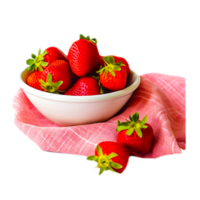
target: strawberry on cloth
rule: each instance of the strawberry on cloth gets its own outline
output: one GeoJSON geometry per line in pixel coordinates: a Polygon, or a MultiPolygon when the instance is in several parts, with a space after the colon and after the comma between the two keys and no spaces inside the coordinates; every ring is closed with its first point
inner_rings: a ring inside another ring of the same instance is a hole
{"type": "Polygon", "coordinates": [[[148,117],[148,122],[152,127],[154,131],[154,135],[151,148],[147,154],[132,151],[130,152],[136,156],[150,158],[156,158],[161,156],[170,154],[181,153],[181,149],[185,149],[185,79],[181,77],[158,74],[146,74],[141,76],[141,83],[124,108],[115,116],[109,120],[103,123],[92,124],[69,127],[61,127],[46,119],[29,101],[22,89],[19,90],[14,100],[13,106],[16,111],[15,123],[18,128],[23,132],[43,150],[47,151],[74,154],[89,156],[93,154],[97,145],[101,142],[106,141],[111,141],[116,142],[118,134],[116,130],[116,124],[117,120],[122,121],[128,119],[129,115],[132,115],[136,112],[140,113],[141,120],[147,115],[148,117]]]}

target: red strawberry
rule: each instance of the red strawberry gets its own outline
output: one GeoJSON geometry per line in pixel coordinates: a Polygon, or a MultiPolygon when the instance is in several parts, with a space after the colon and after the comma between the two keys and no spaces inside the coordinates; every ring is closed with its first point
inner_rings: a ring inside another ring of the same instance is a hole
{"type": "Polygon", "coordinates": [[[46,69],[42,72],[40,82],[42,84],[41,87],[47,92],[54,93],[58,94],[60,92],[64,92],[69,87],[71,83],[71,79],[72,75],[71,74],[71,70],[69,65],[68,62],[61,60],[57,60],[50,64],[49,67],[45,68],[46,69]]]}
{"type": "Polygon", "coordinates": [[[134,115],[129,117],[130,119],[130,121],[120,123],[118,120],[117,124],[118,123],[117,131],[119,131],[118,137],[117,140],[118,142],[123,144],[130,150],[136,151],[140,152],[145,153],[149,152],[151,148],[153,137],[153,131],[152,127],[148,124],[146,123],[147,121],[147,116],[145,116],[142,120],[141,122],[139,119],[139,114],[136,112],[134,115]]]}
{"type": "Polygon", "coordinates": [[[100,74],[100,81],[103,86],[108,89],[112,91],[116,91],[124,88],[126,84],[127,78],[127,74],[126,70],[123,66],[125,65],[121,63],[123,62],[116,63],[113,57],[111,56],[107,57],[104,57],[103,59],[106,65],[97,72],[100,74]]]}
{"type": "Polygon", "coordinates": [[[68,95],[81,96],[96,95],[100,94],[100,89],[98,83],[96,79],[92,77],[81,77],[71,88],[67,90],[65,94],[68,95]]]}
{"type": "Polygon", "coordinates": [[[123,56],[119,56],[114,54],[107,54],[102,57],[109,55],[114,56],[112,57],[116,60],[114,61],[117,62],[117,63],[121,61],[125,66],[127,73],[127,77],[130,73],[131,67],[131,62],[128,60],[129,59],[123,56]]]}
{"type": "Polygon", "coordinates": [[[99,164],[96,166],[100,168],[99,176],[103,171],[107,170],[110,170],[115,172],[122,173],[126,167],[127,165],[130,154],[130,153],[127,148],[123,145],[119,143],[107,141],[105,141],[98,144],[95,150],[95,155],[93,156],[88,156],[87,159],[90,160],[96,161],[99,164]]]}
{"type": "Polygon", "coordinates": [[[67,57],[61,50],[55,47],[50,47],[46,49],[47,53],[44,57],[44,61],[48,63],[49,64],[50,64],[55,61],[58,60],[63,60],[68,62],[67,57]]]}
{"type": "Polygon", "coordinates": [[[96,39],[90,39],[90,37],[85,37],[82,35],[80,35],[80,39],[72,44],[72,45],[69,50],[68,56],[68,60],[72,70],[77,76],[84,76],[92,72],[97,65],[99,61],[99,53],[96,45],[97,41],[96,39]]]}
{"type": "Polygon", "coordinates": [[[38,56],[37,56],[33,54],[31,56],[32,58],[26,61],[29,66],[28,70],[30,71],[34,71],[40,70],[38,71],[43,71],[44,68],[49,65],[53,62],[57,60],[62,60],[67,61],[67,57],[66,56],[62,51],[55,47],[48,47],[41,55],[41,51],[39,48],[38,56]]]}
{"type": "Polygon", "coordinates": [[[27,80],[26,81],[28,85],[34,88],[39,90],[43,90],[40,85],[41,85],[39,81],[41,78],[41,76],[42,72],[40,71],[36,72],[34,72],[28,76],[27,80]]]}

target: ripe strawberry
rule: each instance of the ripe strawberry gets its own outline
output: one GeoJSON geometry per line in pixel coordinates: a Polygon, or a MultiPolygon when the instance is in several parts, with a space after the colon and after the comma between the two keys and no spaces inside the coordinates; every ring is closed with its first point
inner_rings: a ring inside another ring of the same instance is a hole
{"type": "Polygon", "coordinates": [[[104,63],[105,61],[105,66],[98,71],[98,72],[100,75],[100,81],[103,86],[108,89],[112,91],[116,91],[124,88],[126,84],[127,78],[127,74],[126,70],[123,66],[122,62],[117,63],[113,57],[111,56],[107,56],[109,57],[103,57],[104,63]]]}
{"type": "Polygon", "coordinates": [[[40,85],[41,85],[39,81],[41,78],[41,76],[42,72],[40,71],[36,72],[34,72],[28,76],[27,80],[26,81],[28,85],[36,89],[43,91],[43,90],[40,85]]]}
{"type": "Polygon", "coordinates": [[[50,47],[46,49],[47,53],[44,57],[44,61],[45,61],[49,64],[50,64],[55,61],[58,60],[63,60],[67,62],[68,62],[67,57],[61,50],[55,47],[50,47]]]}
{"type": "Polygon", "coordinates": [[[54,93],[58,94],[60,92],[64,92],[69,87],[71,83],[71,79],[72,75],[71,74],[71,70],[69,65],[68,62],[67,62],[63,60],[57,60],[50,64],[49,67],[45,68],[46,69],[42,72],[40,81],[41,85],[42,88],[47,92],[54,93]]]}
{"type": "Polygon", "coordinates": [[[38,56],[37,56],[33,54],[31,56],[32,58],[26,61],[29,66],[28,70],[30,71],[34,71],[40,70],[38,71],[43,71],[44,68],[49,65],[53,62],[57,60],[62,60],[67,61],[67,57],[66,56],[62,51],[55,47],[48,47],[41,55],[41,49],[39,49],[38,56]]]}
{"type": "Polygon", "coordinates": [[[107,54],[102,57],[109,55],[114,56],[112,57],[116,60],[114,61],[117,62],[117,63],[121,61],[125,66],[127,73],[127,77],[130,73],[131,67],[131,63],[128,58],[124,57],[125,56],[120,56],[113,54],[107,54]]]}
{"type": "Polygon", "coordinates": [[[153,137],[153,131],[152,127],[148,124],[146,123],[147,121],[147,116],[145,116],[142,120],[141,122],[139,119],[139,114],[136,112],[134,115],[129,117],[130,121],[120,123],[118,120],[117,125],[118,123],[117,131],[119,131],[118,137],[117,140],[118,142],[123,144],[130,150],[139,151],[137,152],[147,153],[151,148],[153,137]]]}
{"type": "Polygon", "coordinates": [[[93,71],[93,70],[97,65],[99,61],[99,53],[96,45],[97,41],[96,39],[90,39],[90,37],[85,37],[82,35],[80,35],[80,39],[72,44],[69,50],[68,56],[69,63],[73,72],[78,76],[84,76],[88,74],[93,71]]]}
{"type": "Polygon", "coordinates": [[[127,165],[130,154],[130,153],[127,148],[123,145],[119,143],[107,141],[105,141],[98,144],[95,150],[95,155],[91,156],[88,156],[87,159],[90,160],[96,161],[99,164],[96,166],[100,168],[99,176],[103,171],[107,170],[110,170],[114,172],[122,173],[126,167],[127,165]]]}
{"type": "Polygon", "coordinates": [[[81,77],[73,86],[66,91],[65,95],[83,96],[94,95],[96,95],[100,94],[100,88],[96,79],[92,77],[81,77]]]}

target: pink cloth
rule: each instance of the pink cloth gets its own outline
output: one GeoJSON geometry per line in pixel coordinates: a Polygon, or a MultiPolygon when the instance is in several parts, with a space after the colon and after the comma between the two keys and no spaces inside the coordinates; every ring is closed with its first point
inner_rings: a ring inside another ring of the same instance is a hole
{"type": "Polygon", "coordinates": [[[46,151],[63,153],[84,155],[86,156],[94,154],[94,151],[97,144],[103,141],[117,141],[116,122],[117,120],[124,121],[131,115],[138,111],[141,119],[146,115],[148,115],[148,123],[151,124],[154,130],[154,136],[152,148],[150,152],[146,154],[140,154],[135,152],[131,152],[136,156],[150,158],[154,158],[170,154],[181,153],[181,149],[185,149],[185,78],[159,74],[146,74],[141,76],[141,83],[138,89],[133,94],[131,98],[118,115],[105,122],[85,125],[66,127],[60,127],[47,119],[36,109],[28,99],[22,89],[19,90],[14,100],[13,106],[16,111],[15,123],[18,128],[23,132],[43,150],[46,151]]]}

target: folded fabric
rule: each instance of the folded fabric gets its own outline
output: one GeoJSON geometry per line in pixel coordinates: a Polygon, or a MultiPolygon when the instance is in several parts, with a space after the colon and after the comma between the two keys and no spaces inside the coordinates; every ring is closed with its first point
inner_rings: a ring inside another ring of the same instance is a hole
{"type": "Polygon", "coordinates": [[[142,154],[137,152],[132,152],[133,155],[145,158],[156,158],[161,156],[170,154],[181,153],[181,149],[185,149],[186,138],[185,131],[185,78],[160,74],[150,73],[141,76],[141,83],[137,90],[133,94],[131,98],[118,114],[113,117],[106,122],[75,126],[65,127],[61,127],[45,118],[33,105],[26,96],[22,89],[20,89],[14,99],[13,106],[16,111],[15,122],[16,126],[26,135],[39,146],[42,150],[46,151],[62,153],[75,154],[88,156],[94,154],[94,151],[97,144],[103,141],[117,141],[118,132],[116,132],[117,120],[124,121],[131,115],[138,111],[141,120],[146,114],[149,120],[146,122],[152,125],[154,132],[153,144],[150,152],[146,154],[142,154]]]}

